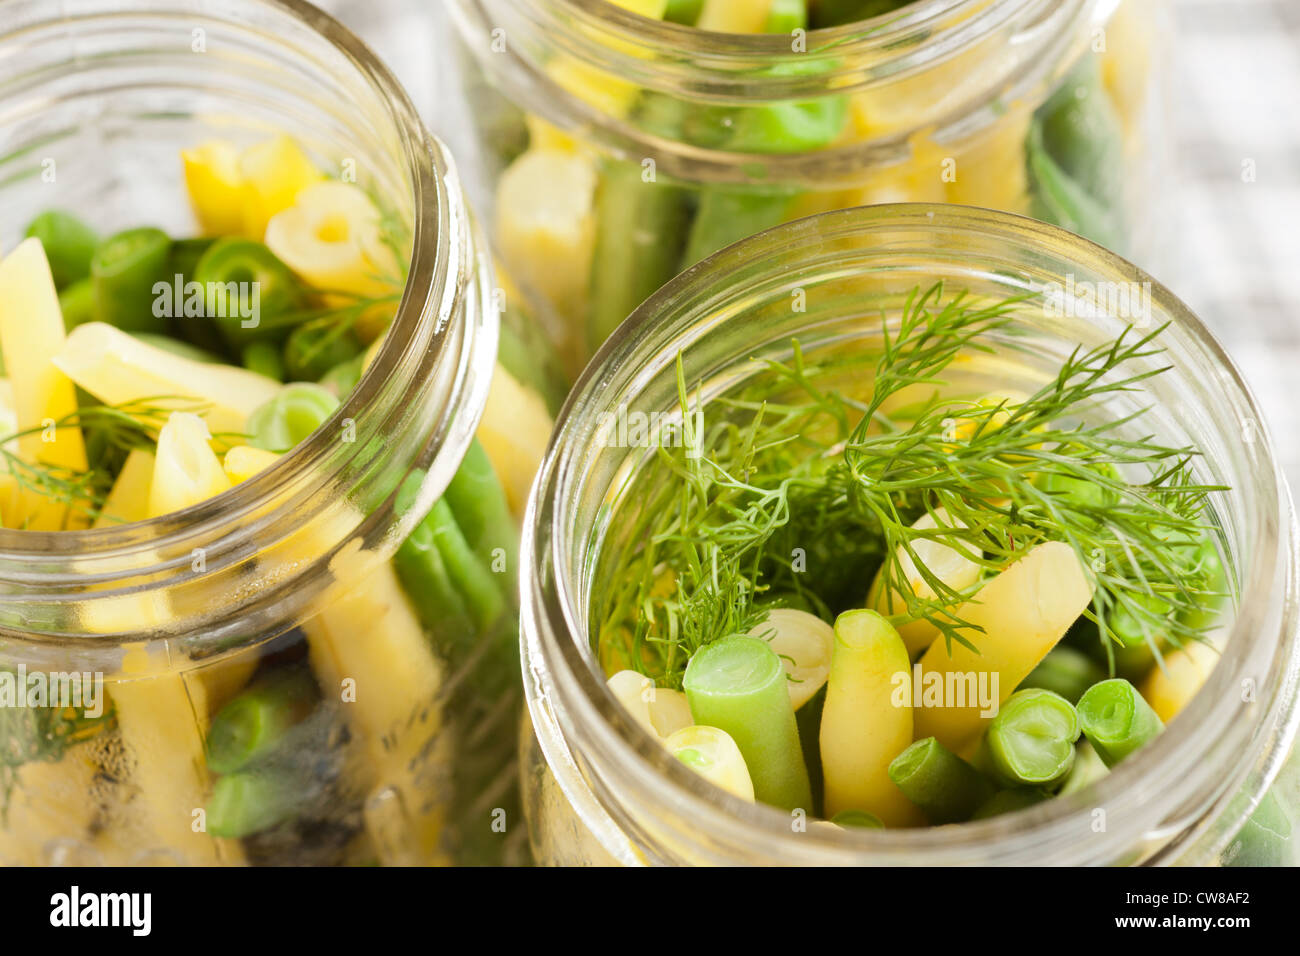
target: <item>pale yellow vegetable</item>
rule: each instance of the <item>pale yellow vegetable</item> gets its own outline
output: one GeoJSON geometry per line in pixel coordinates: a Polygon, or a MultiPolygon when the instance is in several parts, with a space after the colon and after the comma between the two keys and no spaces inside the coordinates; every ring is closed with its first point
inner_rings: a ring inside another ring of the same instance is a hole
{"type": "Polygon", "coordinates": [[[113,485],[95,522],[95,527],[109,527],[144,520],[149,516],[150,493],[155,465],[155,455],[148,450],[137,448],[130,451],[113,485]]]}
{"type": "Polygon", "coordinates": [[[719,32],[743,34],[754,34],[763,32],[772,6],[772,0],[705,0],[695,25],[698,29],[719,32]]]}
{"type": "Polygon", "coordinates": [[[76,327],[52,361],[68,378],[106,404],[115,405],[147,399],[154,405],[189,410],[200,404],[208,429],[220,439],[223,434],[244,432],[249,414],[276,394],[281,383],[238,367],[193,361],[144,342],[112,326],[97,322],[76,327]]]}
{"type": "Polygon", "coordinates": [[[238,173],[243,185],[241,207],[244,235],[262,242],[271,218],[294,205],[306,188],[324,179],[323,175],[291,137],[280,135],[246,149],[239,158],[238,173]]]}
{"type": "MultiPolygon", "coordinates": [[[[980,566],[957,550],[932,539],[921,538],[913,541],[912,547],[924,566],[937,578],[957,592],[976,584],[980,575],[980,566]]],[[[867,605],[885,615],[899,615],[906,612],[906,603],[895,589],[886,589],[886,570],[883,566],[877,573],[868,594],[867,605]]],[[[896,629],[906,644],[909,655],[913,657],[929,646],[939,633],[939,629],[926,619],[918,618],[898,625],[896,629]]],[[[921,575],[911,557],[900,547],[897,551],[902,578],[910,592],[919,598],[933,599],[936,593],[921,575]]],[[[932,529],[938,527],[936,517],[946,526],[951,525],[947,512],[940,507],[932,514],[928,512],[912,524],[914,529],[932,529]]]]}
{"type": "Polygon", "coordinates": [[[1023,105],[1015,104],[1003,115],[995,119],[989,127],[958,145],[953,154],[953,177],[947,184],[947,201],[951,203],[994,208],[1016,213],[1028,213],[1030,199],[1025,160],[1025,144],[1033,112],[1023,105]]]}
{"type": "Polygon", "coordinates": [[[119,729],[133,759],[133,781],[149,811],[148,818],[159,844],[183,855],[188,864],[209,864],[240,861],[242,855],[237,842],[212,839],[203,829],[196,830],[196,811],[204,807],[209,786],[203,738],[209,707],[203,682],[190,682],[174,671],[164,649],[141,644],[126,645],[120,673],[104,681],[114,703],[119,729]]]}
{"type": "MultiPolygon", "coordinates": [[[[12,390],[12,407],[19,431],[36,430],[19,438],[18,449],[23,462],[82,472],[88,468],[85,447],[79,426],[54,428],[54,424],[77,412],[75,388],[53,360],[65,345],[64,325],[53,278],[40,240],[26,239],[0,261],[0,352],[4,356],[12,390]]],[[[87,522],[84,510],[54,500],[33,488],[20,489],[18,513],[5,523],[37,530],[57,530],[67,527],[83,527],[87,522]]]]}
{"type": "Polygon", "coordinates": [[[708,726],[690,725],[677,730],[664,741],[665,747],[684,764],[717,786],[744,800],[752,802],[754,798],[753,784],[742,754],[733,739],[721,729],[708,726]]]}
{"type": "Polygon", "coordinates": [[[517,279],[542,294],[563,314],[580,315],[585,311],[595,235],[594,195],[597,179],[594,160],[584,154],[542,147],[529,149],[515,160],[499,179],[496,200],[496,232],[502,253],[517,279]]]}
{"type": "MultiPolygon", "coordinates": [[[[988,581],[973,597],[954,612],[960,620],[984,629],[964,631],[964,636],[979,649],[977,653],[953,641],[950,653],[944,640],[935,640],[919,662],[923,673],[939,672],[946,688],[953,681],[964,681],[964,686],[978,685],[979,674],[986,674],[989,687],[997,679],[997,703],[1002,703],[1061,638],[1092,600],[1092,585],[1073,548],[1063,542],[1047,542],[1034,547],[1025,556],[988,581]]],[[[992,718],[983,714],[981,705],[968,694],[965,706],[921,707],[915,708],[916,738],[933,736],[955,753],[967,752],[992,718]]]]}
{"type": "Polygon", "coordinates": [[[765,619],[750,630],[749,635],[766,640],[780,659],[788,677],[788,688],[793,707],[796,711],[811,699],[826,682],[829,675],[835,638],[833,627],[814,615],[798,609],[778,608],[770,611],[765,619]]]}
{"type": "Polygon", "coordinates": [[[488,397],[477,432],[477,436],[502,483],[511,510],[517,517],[523,514],[531,486],[545,452],[553,427],[553,423],[542,399],[537,393],[526,389],[498,363],[494,371],[488,397]]]}
{"type": "MultiPolygon", "coordinates": [[[[89,844],[96,811],[95,803],[88,798],[99,770],[89,744],[83,743],[68,748],[58,761],[30,761],[18,767],[7,795],[7,814],[0,829],[0,867],[17,866],[46,866],[63,862],[56,855],[61,847],[89,844]]],[[[66,862],[73,865],[87,861],[74,859],[66,862]]]]}
{"type": "Polygon", "coordinates": [[[358,547],[343,548],[329,563],[335,579],[355,586],[302,626],[309,641],[311,663],[327,699],[341,701],[347,718],[365,741],[370,766],[372,791],[366,816],[386,862],[429,862],[440,858],[446,804],[428,788],[429,765],[447,757],[438,747],[428,747],[441,728],[442,718],[438,692],[443,679],[441,663],[431,654],[426,637],[389,563],[377,562],[358,547]]]}
{"type": "Polygon", "coordinates": [[[841,614],[834,627],[835,644],[821,722],[819,741],[825,784],[825,808],[828,818],[844,810],[861,810],[874,814],[888,826],[919,825],[924,818],[888,777],[888,764],[913,741],[913,712],[909,694],[899,698],[899,682],[911,686],[910,661],[902,639],[884,617],[871,610],[854,610],[841,614]]]}
{"type": "Polygon", "coordinates": [[[607,685],[618,701],[636,721],[651,733],[661,738],[666,738],[676,731],[692,723],[687,697],[682,692],[664,688],[657,688],[650,678],[631,670],[622,670],[612,675],[607,681],[607,685]]]}
{"type": "MultiPolygon", "coordinates": [[[[393,249],[385,242],[380,212],[365,192],[353,184],[330,181],[310,186],[298,194],[295,204],[272,217],[266,229],[266,246],[313,287],[338,294],[326,297],[340,307],[356,300],[394,297],[401,292],[401,270],[393,249]]],[[[367,342],[381,334],[395,310],[396,298],[390,304],[378,303],[364,312],[353,328],[367,342]]]]}
{"type": "Polygon", "coordinates": [[[251,446],[241,445],[230,449],[225,455],[221,465],[231,484],[237,484],[249,478],[274,464],[281,457],[275,453],[251,446]]]}
{"type": "Polygon", "coordinates": [[[211,438],[204,420],[190,413],[174,412],[160,431],[157,443],[154,471],[149,500],[149,517],[158,517],[198,504],[230,488],[231,483],[210,445],[211,438]]]}
{"type": "Polygon", "coordinates": [[[1214,645],[1202,642],[1190,642],[1183,647],[1163,654],[1163,667],[1155,664],[1140,686],[1140,692],[1164,723],[1168,724],[1190,701],[1205,683],[1220,657],[1220,652],[1214,645]]]}
{"type": "Polygon", "coordinates": [[[240,235],[244,227],[244,183],[240,168],[239,150],[232,144],[221,140],[212,140],[182,151],[181,155],[188,194],[192,208],[203,232],[213,236],[240,235]]]}
{"type": "MultiPolygon", "coordinates": [[[[545,70],[552,80],[576,98],[611,116],[624,117],[638,99],[640,88],[625,79],[566,54],[557,54],[546,63],[545,70]]],[[[661,19],[667,7],[667,0],[610,0],[614,4],[632,12],[651,19],[661,19]]],[[[645,57],[645,52],[634,44],[603,34],[599,41],[608,49],[634,56],[645,57]]],[[[540,145],[543,140],[529,141],[534,145],[540,145]]]]}

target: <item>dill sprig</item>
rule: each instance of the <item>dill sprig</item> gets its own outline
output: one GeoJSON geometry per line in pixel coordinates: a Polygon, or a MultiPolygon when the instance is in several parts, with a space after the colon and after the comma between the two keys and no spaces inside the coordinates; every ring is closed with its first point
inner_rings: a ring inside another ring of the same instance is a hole
{"type": "MultiPolygon", "coordinates": [[[[597,614],[598,649],[605,668],[634,667],[668,686],[679,686],[687,661],[705,643],[753,628],[773,602],[805,607],[825,617],[861,603],[878,568],[906,607],[897,620],[927,618],[946,639],[978,650],[979,629],[959,618],[958,608],[983,582],[956,592],[928,568],[916,549],[922,541],[939,541],[995,574],[1046,540],[1070,543],[1096,584],[1090,617],[1103,637],[1118,640],[1109,622],[1129,614],[1154,650],[1160,634],[1176,646],[1201,634],[1181,621],[1214,597],[1204,547],[1212,530],[1205,521],[1206,496],[1220,488],[1194,480],[1195,450],[1132,434],[1145,409],[1118,416],[1106,406],[1167,369],[1142,367],[1161,351],[1154,343],[1162,328],[1139,336],[1128,330],[1111,343],[1071,353],[1051,379],[1027,398],[980,402],[954,396],[944,376],[958,358],[995,350],[1024,296],[985,305],[963,293],[945,298],[941,283],[912,291],[893,325],[882,315],[882,345],[873,356],[828,353],[811,359],[795,340],[789,362],[766,361],[765,380],[711,406],[710,424],[683,444],[703,452],[695,458],[678,448],[659,447],[604,543],[597,614]],[[904,581],[902,555],[908,556],[935,596],[918,597],[904,581]],[[865,397],[842,392],[842,383],[870,376],[865,397]],[[1070,482],[1087,485],[1090,494],[1061,493],[1070,482]],[[933,528],[912,527],[927,512],[936,520],[933,528]]],[[[688,392],[678,359],[678,392],[684,423],[690,424],[688,392]]]]}

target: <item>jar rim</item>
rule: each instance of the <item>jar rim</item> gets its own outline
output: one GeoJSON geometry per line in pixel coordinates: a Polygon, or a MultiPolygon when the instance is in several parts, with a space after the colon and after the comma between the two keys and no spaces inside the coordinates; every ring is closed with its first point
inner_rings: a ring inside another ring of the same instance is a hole
{"type": "MultiPolygon", "coordinates": [[[[675,278],[644,302],[602,347],[581,377],[561,412],[529,504],[522,570],[528,702],[536,724],[560,730],[560,739],[541,742],[565,794],[607,835],[620,832],[611,808],[591,790],[615,766],[657,806],[672,807],[698,831],[727,835],[726,845],[770,847],[776,858],[823,864],[875,862],[935,864],[941,852],[953,856],[994,845],[1028,863],[1051,841],[1088,833],[1079,818],[1094,807],[1118,807],[1140,794],[1141,820],[1132,815],[1108,831],[1139,843],[1154,825],[1213,805],[1221,810],[1250,768],[1238,766],[1232,774],[1194,763],[1242,758],[1267,735],[1293,735],[1299,660],[1295,652],[1297,562],[1290,497],[1264,427],[1244,451],[1260,502],[1245,533],[1253,547],[1226,649],[1205,685],[1167,730],[1144,748],[1142,759],[1120,764],[1085,793],[1049,800],[1016,814],[941,829],[792,834],[790,815],[724,794],[667,756],[660,743],[622,711],[593,665],[588,644],[589,618],[564,571],[566,549],[578,523],[574,514],[582,439],[578,425],[607,405],[633,377],[645,382],[647,357],[683,348],[691,301],[703,302],[712,283],[749,261],[852,235],[856,240],[896,229],[933,236],[932,246],[943,250],[945,234],[958,232],[1014,246],[1048,245],[1068,259],[1113,275],[1150,277],[1114,253],[1054,226],[1011,214],[967,207],[904,203],[842,210],[784,224],[723,250],[675,278]],[[1242,718],[1240,680],[1267,681],[1252,719],[1242,718]],[[1176,784],[1194,776],[1200,789],[1191,808],[1176,784]]],[[[1168,290],[1153,281],[1152,302],[1185,340],[1217,365],[1223,399],[1240,421],[1264,422],[1258,406],[1236,367],[1210,331],[1168,290]]],[[[636,852],[622,847],[624,857],[635,860],[636,852]]]]}
{"type": "MultiPolygon", "coordinates": [[[[70,554],[105,563],[117,559],[128,568],[122,574],[147,578],[175,569],[140,566],[156,550],[216,537],[231,525],[231,517],[259,513],[276,521],[303,520],[324,508],[320,493],[341,471],[366,465],[367,445],[360,422],[382,418],[401,405],[401,393],[420,367],[456,358],[451,349],[495,352],[495,327],[456,329],[455,315],[464,296],[485,294],[487,288],[475,288],[475,274],[484,263],[473,254],[472,224],[461,202],[456,168],[445,148],[425,128],[409,96],[386,65],[348,28],[306,0],[240,0],[235,4],[203,0],[199,3],[145,2],[135,5],[87,0],[75,23],[126,16],[166,16],[183,11],[188,18],[221,18],[221,25],[251,31],[259,29],[255,19],[239,19],[239,13],[285,18],[322,39],[349,61],[359,79],[375,91],[402,152],[399,161],[409,179],[412,208],[411,256],[405,284],[385,339],[357,384],[322,427],[259,473],[196,505],[155,518],[96,528],[60,531],[37,531],[0,527],[0,577],[18,585],[67,581],[62,565],[70,554]],[[338,442],[338,424],[350,419],[358,424],[356,442],[338,442]]],[[[483,376],[459,375],[445,385],[440,400],[456,416],[439,451],[458,458],[469,442],[488,387],[483,376]]],[[[67,31],[66,12],[59,8],[35,22],[19,20],[17,35],[56,25],[67,31]]],[[[0,0],[0,22],[6,21],[5,8],[16,9],[29,0],[0,0]]],[[[374,519],[368,514],[349,536],[367,536],[374,519]]],[[[79,639],[117,641],[120,635],[78,634],[79,639]]]]}

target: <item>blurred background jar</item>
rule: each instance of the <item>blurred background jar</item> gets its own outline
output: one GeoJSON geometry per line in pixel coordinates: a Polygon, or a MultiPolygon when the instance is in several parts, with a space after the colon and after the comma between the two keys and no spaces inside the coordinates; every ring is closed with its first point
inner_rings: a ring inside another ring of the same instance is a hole
{"type": "MultiPolygon", "coordinates": [[[[1117,421],[1141,407],[1151,408],[1136,429],[1171,447],[1196,447],[1195,479],[1227,489],[1211,496],[1209,507],[1235,600],[1206,635],[1223,649],[1212,667],[1199,663],[1169,679],[1181,705],[1160,735],[1098,782],[1016,812],[954,826],[875,830],[796,827],[791,814],[723,792],[679,761],[625,709],[605,684],[612,666],[595,648],[621,554],[644,543],[657,466],[667,449],[617,435],[617,421],[679,421],[683,404],[701,411],[710,428],[743,418],[774,363],[794,363],[793,338],[808,369],[862,356],[867,370],[880,354],[880,315],[897,316],[912,289],[942,280],[947,295],[962,290],[983,302],[1029,295],[989,355],[974,356],[952,375],[975,393],[1036,388],[1074,351],[1112,342],[1133,320],[1103,305],[1061,316],[1037,297],[1073,281],[1110,289],[1150,279],[1138,268],[1061,230],[987,210],[932,206],[881,206],[834,212],[771,230],[709,258],[653,295],[622,326],[577,383],[539,477],[524,534],[522,617],[527,700],[532,723],[522,742],[525,804],[536,858],[551,864],[957,865],[1290,864],[1296,860],[1297,760],[1288,761],[1300,719],[1296,540],[1291,498],[1254,398],[1216,340],[1173,294],[1153,282],[1148,319],[1158,334],[1159,357],[1121,366],[1122,371],[1170,367],[1099,411],[1117,421]]],[[[849,399],[871,394],[871,376],[867,372],[835,383],[849,399]]]]}
{"type": "Polygon", "coordinates": [[[918,201],[977,205],[1030,215],[1078,232],[1147,265],[1157,247],[1163,135],[1161,39],[1168,35],[1164,3],[1106,0],[937,0],[931,2],[786,0],[451,0],[473,125],[491,190],[493,238],[518,277],[544,294],[569,323],[568,358],[575,369],[640,301],[674,275],[725,245],[778,223],[822,211],[881,202],[918,201]]]}
{"type": "MultiPolygon", "coordinates": [[[[527,853],[517,810],[515,744],[520,703],[515,574],[518,517],[550,424],[532,321],[499,336],[498,314],[514,293],[494,278],[448,152],[426,132],[402,88],[359,40],[320,11],[296,0],[66,0],[3,0],[0,4],[0,250],[13,249],[27,223],[45,209],[70,210],[102,234],[148,223],[178,238],[199,233],[188,202],[181,152],[216,137],[239,149],[287,135],[326,177],[352,181],[382,208],[405,267],[391,321],[356,383],[309,437],[266,469],[198,505],[145,520],[60,532],[0,527],[0,683],[11,691],[0,707],[0,862],[7,864],[410,864],[523,861],[527,853]],[[85,675],[81,706],[55,706],[52,698],[13,700],[14,685],[36,675],[85,675]]],[[[3,480],[22,475],[7,444],[3,480]]]]}

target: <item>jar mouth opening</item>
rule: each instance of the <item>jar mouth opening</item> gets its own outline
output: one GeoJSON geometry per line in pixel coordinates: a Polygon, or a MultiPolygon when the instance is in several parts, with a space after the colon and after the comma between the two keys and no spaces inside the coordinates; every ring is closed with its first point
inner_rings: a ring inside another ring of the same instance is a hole
{"type": "MultiPolygon", "coordinates": [[[[83,530],[35,531],[0,527],[0,561],[42,563],[76,553],[90,557],[133,554],[148,546],[164,546],[207,533],[230,521],[230,514],[255,512],[286,487],[301,488],[303,500],[349,460],[339,461],[338,423],[349,419],[360,421],[381,407],[389,392],[387,384],[403,365],[409,351],[429,347],[441,353],[447,343],[444,335],[429,336],[430,315],[446,314],[439,299],[456,293],[449,252],[450,234],[444,178],[448,172],[405,91],[382,61],[351,31],[319,9],[301,0],[244,0],[277,15],[286,16],[315,32],[344,54],[360,76],[381,95],[401,148],[412,191],[412,248],[406,283],[385,340],[356,386],[322,426],[271,465],[232,488],[189,508],[146,520],[83,530]]],[[[167,7],[149,6],[139,12],[167,14],[167,7]]],[[[220,15],[224,10],[218,4],[197,14],[220,15]]],[[[364,442],[356,441],[351,458],[364,454],[364,442]]],[[[9,0],[0,0],[1,13],[9,0]]],[[[286,506],[279,500],[276,511],[286,506]]]]}
{"type": "MultiPolygon", "coordinates": [[[[1294,629],[1293,614],[1278,607],[1294,589],[1289,494],[1274,461],[1265,429],[1245,449],[1239,479],[1251,478],[1258,503],[1241,531],[1252,552],[1233,556],[1245,562],[1226,648],[1202,690],[1139,758],[1117,765],[1106,778],[1081,793],[1048,801],[1018,813],[950,827],[905,831],[793,832],[788,813],[742,801],[715,788],[668,756],[662,745],[626,715],[607,690],[590,647],[590,617],[581,594],[587,587],[570,573],[572,549],[593,548],[574,511],[583,479],[583,442],[593,440],[584,423],[650,378],[651,357],[685,349],[699,332],[699,311],[720,308],[725,295],[714,287],[748,263],[764,259],[775,276],[781,254],[798,256],[801,249],[852,237],[860,242],[896,229],[928,238],[941,255],[956,234],[1006,244],[1007,249],[1047,246],[1067,260],[1107,275],[1149,277],[1113,253],[1053,226],[1010,214],[966,207],[908,204],[865,207],[824,214],[782,225],[723,250],[674,279],[645,302],[603,346],[579,380],[562,411],[529,506],[522,578],[526,605],[535,608],[526,616],[525,645],[545,663],[532,667],[553,708],[564,711],[563,725],[582,737],[572,749],[584,765],[597,760],[596,779],[609,761],[640,790],[641,800],[672,808],[698,831],[721,835],[734,846],[763,846],[806,862],[934,862],[930,857],[998,847],[999,851],[1030,853],[1053,839],[1085,840],[1091,808],[1110,807],[1111,836],[1128,835],[1130,846],[1139,844],[1152,827],[1189,810],[1183,778],[1196,777],[1203,800],[1190,810],[1198,812],[1246,773],[1227,773],[1210,758],[1240,760],[1266,723],[1274,722],[1298,669],[1286,636],[1294,629]],[[1240,681],[1258,680],[1260,708],[1244,716],[1240,681]]],[[[1170,291],[1153,282],[1153,306],[1170,322],[1174,337],[1216,367],[1226,419],[1264,421],[1241,375],[1212,335],[1170,291]]],[[[615,815],[594,797],[580,803],[597,814],[615,815]]],[[[593,775],[582,771],[566,782],[582,790],[593,775]]],[[[1013,253],[1006,253],[1007,270],[1016,273],[1013,253]]],[[[610,487],[598,486],[608,509],[610,487]]],[[[539,706],[529,685],[530,708],[539,706]]]]}

